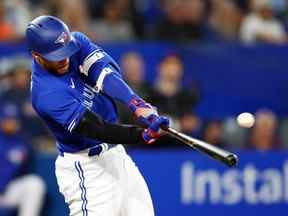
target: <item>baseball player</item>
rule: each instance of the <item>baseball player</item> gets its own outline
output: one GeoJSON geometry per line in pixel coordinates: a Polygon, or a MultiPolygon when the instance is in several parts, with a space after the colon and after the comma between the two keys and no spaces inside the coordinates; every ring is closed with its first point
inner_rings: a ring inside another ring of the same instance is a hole
{"type": "Polygon", "coordinates": [[[21,124],[19,120],[20,111],[16,104],[5,102],[1,101],[0,114],[0,171],[1,175],[0,182],[0,208],[17,208],[19,216],[39,216],[41,211],[42,206],[46,192],[46,187],[44,181],[38,176],[30,172],[29,167],[31,153],[29,144],[25,140],[21,134],[21,124]]]}
{"type": "Polygon", "coordinates": [[[150,143],[156,140],[162,134],[160,126],[169,127],[169,119],[158,115],[156,109],[142,99],[122,80],[119,67],[115,61],[100,47],[91,42],[87,36],[79,32],[70,32],[67,26],[60,19],[50,16],[39,16],[28,24],[26,32],[26,39],[33,58],[32,65],[32,75],[31,86],[33,107],[39,115],[46,123],[56,137],[59,154],[56,161],[56,176],[60,192],[64,195],[65,201],[69,206],[71,216],[154,216],[154,211],[150,195],[146,184],[138,169],[127,154],[121,143],[130,144],[136,144],[141,142],[150,143]],[[117,112],[114,100],[122,102],[134,113],[136,117],[146,125],[146,129],[135,126],[130,126],[117,124],[117,112]]]}

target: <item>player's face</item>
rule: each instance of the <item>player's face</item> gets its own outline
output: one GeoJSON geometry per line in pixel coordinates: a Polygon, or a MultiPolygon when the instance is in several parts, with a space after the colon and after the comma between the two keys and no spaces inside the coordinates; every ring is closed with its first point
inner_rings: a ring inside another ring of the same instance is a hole
{"type": "Polygon", "coordinates": [[[50,71],[54,72],[60,75],[66,73],[68,71],[69,65],[69,58],[66,58],[66,59],[59,61],[56,62],[44,60],[43,63],[44,65],[43,66],[50,71]]]}
{"type": "Polygon", "coordinates": [[[39,64],[43,66],[45,69],[58,75],[60,75],[64,74],[68,71],[69,67],[69,58],[64,59],[60,61],[49,61],[43,58],[43,57],[36,54],[37,55],[33,55],[33,56],[39,64]]]}

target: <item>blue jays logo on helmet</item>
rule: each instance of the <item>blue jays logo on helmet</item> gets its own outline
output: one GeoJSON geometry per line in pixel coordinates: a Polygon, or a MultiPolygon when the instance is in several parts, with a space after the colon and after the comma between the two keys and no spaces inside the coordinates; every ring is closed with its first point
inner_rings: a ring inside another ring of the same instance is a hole
{"type": "Polygon", "coordinates": [[[75,53],[80,49],[80,45],[70,32],[66,24],[61,20],[55,17],[51,16],[40,16],[31,21],[28,25],[26,31],[26,38],[30,51],[38,52],[41,56],[50,61],[60,61],[71,56],[75,53]]]}
{"type": "Polygon", "coordinates": [[[68,42],[70,39],[68,34],[66,33],[68,32],[62,32],[62,34],[56,39],[55,43],[57,44],[58,43],[63,43],[61,44],[65,43],[64,44],[68,42]]]}

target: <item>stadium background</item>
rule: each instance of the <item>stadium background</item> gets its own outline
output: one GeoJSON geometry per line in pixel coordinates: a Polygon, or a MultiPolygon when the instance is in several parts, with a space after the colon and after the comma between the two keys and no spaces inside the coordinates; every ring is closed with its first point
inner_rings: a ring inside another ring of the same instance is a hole
{"type": "MultiPolygon", "coordinates": [[[[154,104],[165,114],[173,118],[173,126],[184,132],[216,145],[235,151],[240,154],[240,165],[235,169],[227,169],[222,165],[195,152],[175,140],[165,138],[151,146],[127,147],[147,181],[154,201],[156,215],[207,215],[216,214],[253,215],[257,213],[264,215],[284,215],[288,207],[288,151],[288,105],[286,101],[288,90],[288,72],[287,20],[288,5],[286,0],[130,0],[68,0],[47,1],[33,0],[1,0],[0,5],[0,89],[1,119],[4,111],[2,107],[15,110],[15,117],[21,127],[19,132],[24,141],[28,143],[31,157],[28,162],[29,171],[36,173],[45,181],[47,190],[42,215],[65,215],[67,211],[62,196],[58,194],[54,173],[54,161],[57,154],[53,139],[31,108],[29,97],[30,58],[23,39],[25,27],[32,18],[42,14],[56,15],[68,23],[72,30],[84,32],[105,49],[122,67],[123,76],[141,95],[154,104]],[[266,25],[260,36],[256,34],[257,27],[253,26],[247,30],[244,25],[249,26],[249,17],[256,16],[261,20],[261,13],[270,13],[270,21],[282,28],[284,33],[272,34],[271,25],[266,25]],[[255,117],[255,125],[251,128],[239,127],[236,117],[242,112],[251,112],[255,117]]],[[[134,122],[120,106],[120,113],[123,122],[134,122]]],[[[1,208],[0,215],[15,215],[15,209],[1,208]]],[[[6,177],[5,169],[0,169],[2,179],[6,177]]]]}

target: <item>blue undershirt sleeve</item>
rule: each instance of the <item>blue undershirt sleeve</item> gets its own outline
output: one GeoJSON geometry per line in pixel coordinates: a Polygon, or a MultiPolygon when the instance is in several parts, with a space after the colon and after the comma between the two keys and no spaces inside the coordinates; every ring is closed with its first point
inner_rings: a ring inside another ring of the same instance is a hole
{"type": "Polygon", "coordinates": [[[104,93],[105,93],[111,97],[125,104],[128,104],[131,100],[132,98],[136,96],[138,97],[134,91],[127,85],[125,81],[121,78],[119,74],[115,73],[112,72],[107,75],[104,80],[102,89],[104,93]]]}

